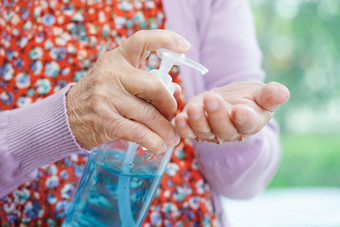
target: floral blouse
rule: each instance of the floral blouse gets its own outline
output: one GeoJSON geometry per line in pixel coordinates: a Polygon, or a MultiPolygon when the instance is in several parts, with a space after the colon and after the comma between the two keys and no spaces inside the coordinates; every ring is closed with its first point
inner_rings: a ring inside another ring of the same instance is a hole
{"type": "MultiPolygon", "coordinates": [[[[21,0],[5,0],[0,2],[0,110],[9,110],[25,106],[50,95],[61,89],[69,83],[79,81],[82,77],[91,67],[102,53],[116,47],[125,39],[141,29],[163,29],[165,25],[165,17],[161,0],[21,0]]],[[[87,159],[85,155],[72,155],[57,162],[41,167],[35,180],[25,183],[8,195],[0,199],[0,226],[60,226],[63,221],[78,182],[87,159]]],[[[176,149],[163,177],[158,191],[143,225],[148,226],[216,226],[217,224],[208,185],[200,172],[196,161],[192,144],[189,140],[182,140],[176,149]]],[[[156,56],[152,53],[143,67],[148,70],[157,67],[159,63],[156,56]]],[[[172,71],[173,81],[180,84],[180,80],[178,68],[174,67],[172,71]]],[[[178,100],[179,111],[183,108],[184,100],[181,96],[178,100]]]]}

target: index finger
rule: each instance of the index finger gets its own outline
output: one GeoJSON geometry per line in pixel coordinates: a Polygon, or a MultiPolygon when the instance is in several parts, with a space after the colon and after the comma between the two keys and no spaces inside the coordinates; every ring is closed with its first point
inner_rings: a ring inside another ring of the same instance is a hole
{"type": "Polygon", "coordinates": [[[142,30],[137,32],[120,45],[119,50],[123,56],[129,63],[135,67],[138,67],[145,59],[150,51],[155,51],[161,48],[165,48],[178,53],[184,53],[188,51],[191,47],[190,43],[182,37],[176,33],[169,30],[163,30],[149,30],[148,31],[142,30]]]}
{"type": "Polygon", "coordinates": [[[152,103],[167,119],[173,116],[177,109],[177,103],[174,97],[167,89],[163,84],[158,76],[151,73],[146,72],[142,70],[131,67],[127,67],[126,70],[122,76],[121,82],[125,89],[131,94],[148,101],[152,103]]]}

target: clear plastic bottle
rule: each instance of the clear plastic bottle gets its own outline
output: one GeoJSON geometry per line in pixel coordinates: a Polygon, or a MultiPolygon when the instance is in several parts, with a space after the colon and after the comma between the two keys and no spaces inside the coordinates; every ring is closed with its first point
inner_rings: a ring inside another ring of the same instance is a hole
{"type": "MultiPolygon", "coordinates": [[[[68,210],[63,226],[66,227],[70,226],[74,227],[79,226],[119,226],[126,227],[141,226],[157,189],[163,174],[175,147],[169,147],[165,153],[155,155],[141,146],[133,142],[117,139],[94,149],[88,160],[71,204],[68,210]]],[[[168,73],[174,65],[180,65],[184,64],[199,70],[203,75],[209,71],[206,68],[198,63],[186,58],[184,54],[180,54],[164,49],[158,49],[157,54],[162,60],[159,70],[151,70],[150,72],[159,76],[164,85],[172,95],[175,89],[171,76],[168,73]]]]}

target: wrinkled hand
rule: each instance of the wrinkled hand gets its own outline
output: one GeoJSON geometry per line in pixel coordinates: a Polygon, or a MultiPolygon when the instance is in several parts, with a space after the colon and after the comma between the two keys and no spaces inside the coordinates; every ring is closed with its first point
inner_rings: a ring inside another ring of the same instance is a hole
{"type": "Polygon", "coordinates": [[[287,88],[279,83],[273,82],[266,84],[255,82],[241,82],[221,87],[200,95],[188,102],[182,113],[178,114],[175,119],[175,125],[181,137],[195,139],[199,141],[205,141],[217,143],[240,141],[251,135],[255,134],[261,130],[272,117],[275,109],[280,105],[286,102],[289,97],[289,92],[287,88]]]}
{"type": "Polygon", "coordinates": [[[147,57],[149,51],[153,51],[163,47],[175,52],[184,53],[190,49],[190,44],[176,33],[166,30],[154,30],[152,31],[139,31],[129,38],[119,47],[102,55],[88,73],[75,85],[69,91],[66,96],[67,112],[71,129],[78,143],[84,148],[89,149],[117,138],[136,142],[154,152],[165,151],[167,145],[172,146],[176,145],[180,139],[173,125],[167,120],[175,114],[177,106],[174,96],[170,94],[157,76],[137,68],[147,57]]]}

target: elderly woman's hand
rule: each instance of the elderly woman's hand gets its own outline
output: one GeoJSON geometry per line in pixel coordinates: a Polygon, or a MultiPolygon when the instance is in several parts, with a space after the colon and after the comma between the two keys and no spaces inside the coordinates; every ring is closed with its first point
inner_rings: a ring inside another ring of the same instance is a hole
{"type": "Polygon", "coordinates": [[[286,87],[278,83],[273,82],[266,84],[255,82],[242,82],[225,86],[200,95],[196,97],[187,104],[183,112],[177,115],[175,119],[175,125],[180,135],[185,138],[197,139],[199,141],[206,141],[220,144],[224,142],[231,142],[243,140],[248,136],[252,135],[261,130],[272,117],[275,109],[280,105],[286,102],[289,97],[289,92],[286,87]]]}
{"type": "Polygon", "coordinates": [[[174,96],[170,94],[157,76],[137,68],[147,57],[149,51],[153,51],[163,47],[175,52],[184,53],[190,49],[190,44],[176,33],[166,30],[154,30],[152,31],[140,31],[133,35],[117,48],[102,55],[88,73],[75,85],[68,91],[66,99],[68,116],[71,129],[78,143],[84,148],[89,149],[116,138],[120,138],[138,143],[152,151],[165,151],[167,145],[175,146],[180,139],[174,127],[169,121],[175,113],[177,106],[174,96]]]}

